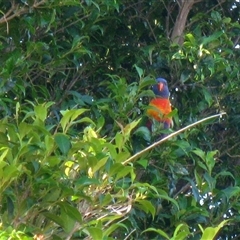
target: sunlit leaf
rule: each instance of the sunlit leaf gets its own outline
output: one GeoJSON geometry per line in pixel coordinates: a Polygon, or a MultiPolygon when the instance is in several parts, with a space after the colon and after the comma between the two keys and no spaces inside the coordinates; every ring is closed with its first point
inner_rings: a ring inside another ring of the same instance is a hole
{"type": "Polygon", "coordinates": [[[217,234],[221,228],[229,222],[229,220],[225,220],[223,221],[216,227],[207,227],[207,228],[203,230],[203,234],[201,238],[201,240],[210,239],[214,239],[214,238],[217,234]]]}
{"type": "Polygon", "coordinates": [[[71,123],[78,117],[85,112],[89,110],[86,109],[74,109],[70,110],[67,110],[63,111],[62,109],[61,113],[63,116],[60,122],[61,126],[62,126],[63,132],[66,132],[71,123]]]}

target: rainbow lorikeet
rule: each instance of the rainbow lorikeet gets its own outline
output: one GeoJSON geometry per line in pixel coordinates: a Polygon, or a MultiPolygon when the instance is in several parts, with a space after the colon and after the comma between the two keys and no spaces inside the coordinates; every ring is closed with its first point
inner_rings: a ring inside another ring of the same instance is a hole
{"type": "Polygon", "coordinates": [[[147,126],[151,132],[157,132],[153,130],[157,128],[156,127],[152,125],[159,125],[160,122],[164,126],[160,127],[164,129],[168,129],[173,125],[172,118],[167,115],[170,114],[172,110],[170,100],[169,102],[169,97],[170,95],[168,87],[167,82],[164,78],[157,78],[156,80],[156,84],[152,86],[152,89],[156,97],[152,99],[149,104],[149,109],[147,110],[147,114],[150,118],[147,124],[147,126]]]}

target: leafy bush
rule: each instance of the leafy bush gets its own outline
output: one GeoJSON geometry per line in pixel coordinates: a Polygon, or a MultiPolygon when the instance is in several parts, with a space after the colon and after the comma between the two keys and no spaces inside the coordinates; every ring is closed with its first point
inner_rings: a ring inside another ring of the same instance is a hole
{"type": "Polygon", "coordinates": [[[1,37],[0,104],[1,113],[0,128],[0,177],[1,181],[0,194],[0,233],[1,239],[88,239],[175,239],[238,238],[239,234],[239,122],[239,16],[238,2],[193,1],[191,7],[188,1],[107,1],[44,0],[0,2],[0,22],[1,37]],[[150,145],[154,138],[146,127],[148,100],[154,95],[150,89],[156,76],[162,76],[168,79],[173,107],[174,130],[169,130],[169,138],[150,145]],[[179,22],[184,28],[177,41],[171,37],[179,22]],[[178,21],[184,6],[189,6],[186,23],[178,21]]]}

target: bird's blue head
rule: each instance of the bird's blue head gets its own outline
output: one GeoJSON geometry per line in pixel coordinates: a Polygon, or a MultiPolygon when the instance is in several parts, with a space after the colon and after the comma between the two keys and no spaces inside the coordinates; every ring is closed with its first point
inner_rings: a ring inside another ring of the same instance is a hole
{"type": "Polygon", "coordinates": [[[165,98],[169,98],[170,93],[169,92],[167,81],[163,78],[160,77],[156,79],[156,84],[152,86],[152,89],[154,93],[157,96],[155,97],[165,98]]]}

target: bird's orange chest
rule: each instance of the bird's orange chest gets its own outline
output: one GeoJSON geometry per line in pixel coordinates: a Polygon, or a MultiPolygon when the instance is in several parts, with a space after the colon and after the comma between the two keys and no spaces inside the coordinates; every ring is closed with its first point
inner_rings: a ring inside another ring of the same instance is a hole
{"type": "Polygon", "coordinates": [[[151,100],[149,104],[152,108],[150,108],[147,110],[147,114],[150,116],[151,116],[158,121],[165,120],[164,115],[168,115],[172,110],[171,105],[169,99],[156,98],[152,100],[151,100]]]}

